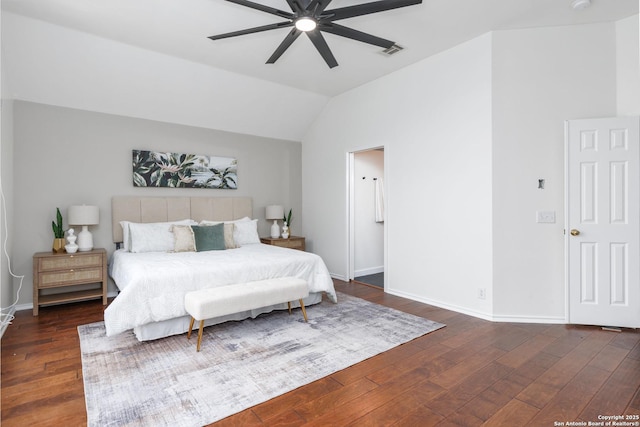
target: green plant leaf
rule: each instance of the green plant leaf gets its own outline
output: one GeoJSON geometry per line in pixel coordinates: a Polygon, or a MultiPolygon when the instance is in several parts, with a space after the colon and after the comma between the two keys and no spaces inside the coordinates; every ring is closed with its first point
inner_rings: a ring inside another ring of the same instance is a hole
{"type": "Polygon", "coordinates": [[[288,215],[285,214],[283,217],[283,221],[287,223],[289,227],[290,225],[291,227],[292,209],[290,209],[288,215]]]}
{"type": "Polygon", "coordinates": [[[63,221],[59,208],[56,208],[56,222],[52,221],[52,227],[55,239],[56,238],[63,238],[64,236],[63,221]]]}

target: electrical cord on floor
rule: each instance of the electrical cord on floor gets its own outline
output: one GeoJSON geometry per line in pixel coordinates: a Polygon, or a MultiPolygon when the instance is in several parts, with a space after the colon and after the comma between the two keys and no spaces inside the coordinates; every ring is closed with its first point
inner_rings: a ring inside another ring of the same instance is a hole
{"type": "Polygon", "coordinates": [[[11,324],[15,317],[11,311],[15,308],[19,300],[20,293],[25,275],[17,275],[12,271],[11,264],[11,260],[7,250],[8,230],[6,210],[6,203],[4,194],[1,184],[0,186],[0,195],[3,212],[3,218],[4,232],[5,234],[3,244],[3,251],[7,260],[8,270],[10,274],[13,278],[19,279],[19,285],[14,303],[7,307],[0,308],[0,330],[4,330],[7,326],[11,324]],[[6,314],[5,311],[10,311],[6,314]]]}

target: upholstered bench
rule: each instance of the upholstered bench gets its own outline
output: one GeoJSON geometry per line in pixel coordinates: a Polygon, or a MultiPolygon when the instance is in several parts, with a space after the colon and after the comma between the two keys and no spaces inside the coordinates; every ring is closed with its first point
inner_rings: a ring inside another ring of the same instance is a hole
{"type": "Polygon", "coordinates": [[[200,351],[204,322],[207,319],[259,308],[280,303],[287,302],[289,311],[291,314],[291,301],[299,300],[305,323],[307,319],[306,311],[302,299],[309,295],[307,281],[293,277],[283,277],[205,289],[190,292],[185,295],[185,309],[191,315],[191,319],[187,337],[189,339],[196,320],[200,321],[197,344],[197,351],[200,351]]]}

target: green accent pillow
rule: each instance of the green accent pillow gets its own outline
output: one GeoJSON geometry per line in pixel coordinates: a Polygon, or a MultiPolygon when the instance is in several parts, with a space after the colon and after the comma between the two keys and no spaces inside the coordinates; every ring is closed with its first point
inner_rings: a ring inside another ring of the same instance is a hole
{"type": "Polygon", "coordinates": [[[208,226],[191,226],[194,236],[196,251],[225,250],[224,223],[208,226]]]}

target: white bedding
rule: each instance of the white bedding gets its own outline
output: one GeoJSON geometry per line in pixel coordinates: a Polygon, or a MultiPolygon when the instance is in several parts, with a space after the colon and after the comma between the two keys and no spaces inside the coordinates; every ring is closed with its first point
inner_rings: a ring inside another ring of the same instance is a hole
{"type": "Polygon", "coordinates": [[[118,250],[114,252],[110,268],[110,274],[121,292],[105,311],[104,317],[107,335],[111,336],[149,323],[162,321],[188,315],[184,309],[184,296],[188,292],[209,287],[221,286],[276,277],[293,276],[307,280],[310,293],[325,292],[331,301],[338,302],[332,280],[324,263],[320,257],[311,253],[262,244],[250,244],[239,248],[219,251],[164,253],[160,252],[134,253],[118,250]]]}

